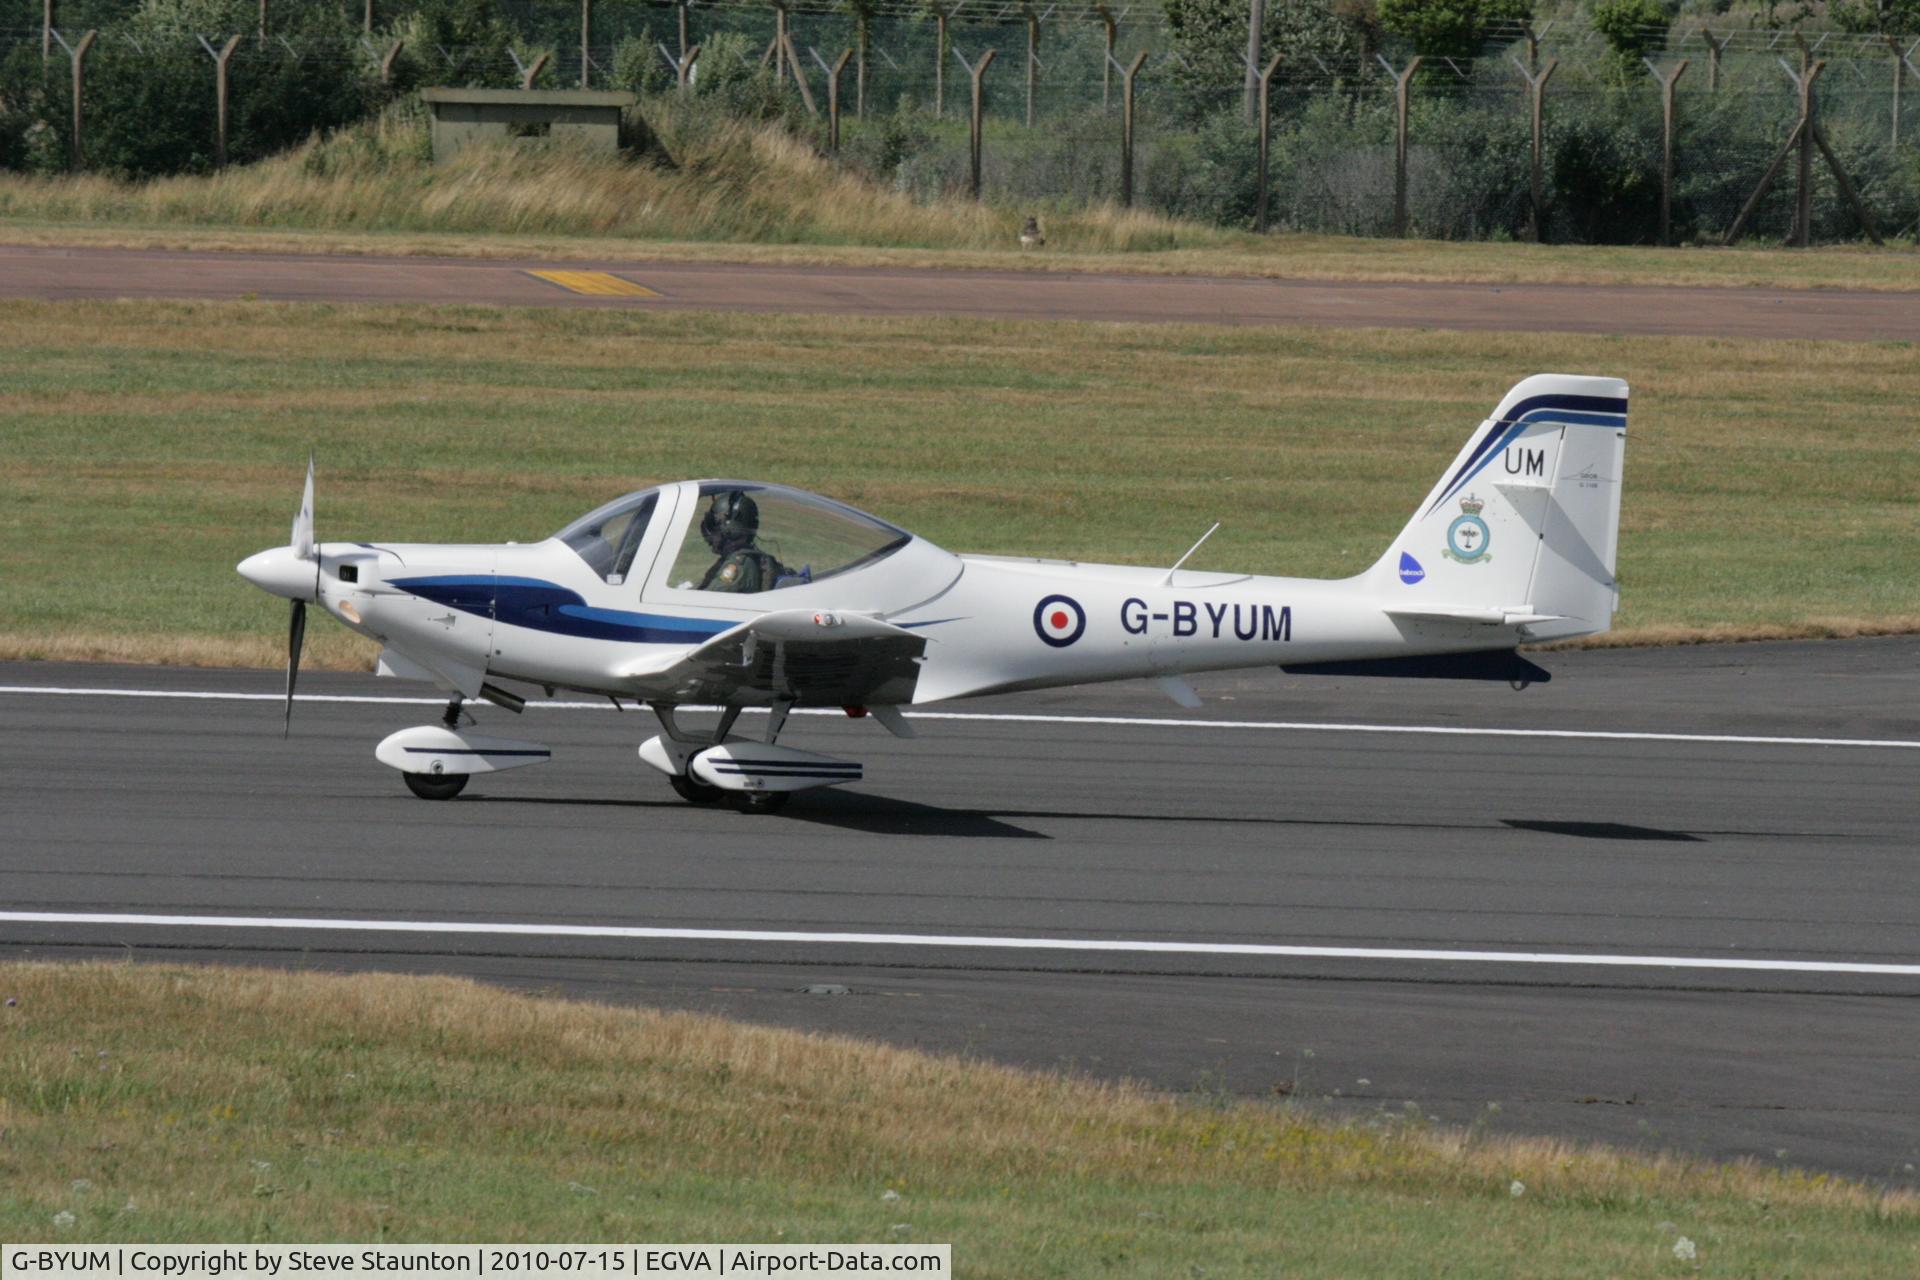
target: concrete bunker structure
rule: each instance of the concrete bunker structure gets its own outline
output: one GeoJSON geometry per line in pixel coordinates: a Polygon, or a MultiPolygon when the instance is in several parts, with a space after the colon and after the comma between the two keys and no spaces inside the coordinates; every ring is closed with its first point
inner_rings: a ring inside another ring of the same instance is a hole
{"type": "Polygon", "coordinates": [[[621,91],[486,89],[428,87],[421,93],[430,110],[433,159],[442,163],[463,147],[475,142],[515,139],[550,141],[611,153],[618,151],[622,113],[636,103],[636,95],[621,91]]]}

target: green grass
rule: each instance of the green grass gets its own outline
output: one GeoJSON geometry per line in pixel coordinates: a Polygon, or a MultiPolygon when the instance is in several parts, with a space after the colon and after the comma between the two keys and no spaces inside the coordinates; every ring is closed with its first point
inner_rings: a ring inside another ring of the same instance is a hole
{"type": "MultiPolygon", "coordinates": [[[[0,654],[274,664],[281,610],[230,571],[244,554],[284,540],[309,449],[319,454],[318,531],[327,539],[534,540],[616,493],[683,476],[748,474],[817,489],[879,513],[953,549],[1168,564],[1215,518],[1226,522],[1196,564],[1258,572],[1344,577],[1377,556],[1472,428],[1521,375],[1546,370],[1624,375],[1634,386],[1621,550],[1621,635],[1633,639],[1839,634],[1920,628],[1920,582],[1909,564],[1920,522],[1920,454],[1910,443],[1920,372],[1913,345],[1263,329],[589,311],[213,304],[15,302],[0,317],[0,654]]],[[[338,628],[317,628],[315,657],[338,664],[366,660],[338,628]]]]}
{"type": "Polygon", "coordinates": [[[1192,1100],[812,1035],[497,993],[460,980],[18,962],[1,966],[0,1072],[0,1236],[10,1241],[951,1241],[957,1274],[985,1277],[1117,1276],[1911,1276],[1920,1266],[1920,1210],[1912,1193],[1883,1193],[1825,1176],[1443,1131],[1400,1109],[1344,1126],[1312,1119],[1291,1106],[1192,1100]],[[1698,1247],[1693,1263],[1673,1255],[1681,1235],[1698,1247]]]}

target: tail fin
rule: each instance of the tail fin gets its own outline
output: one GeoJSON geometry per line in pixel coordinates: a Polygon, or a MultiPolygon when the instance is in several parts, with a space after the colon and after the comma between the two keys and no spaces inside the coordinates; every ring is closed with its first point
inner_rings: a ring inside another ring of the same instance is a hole
{"type": "Polygon", "coordinates": [[[1549,640],[1605,632],[1617,603],[1615,571],[1628,388],[1619,378],[1537,374],[1515,385],[1469,440],[1383,558],[1367,573],[1368,582],[1395,617],[1416,621],[1471,622],[1513,628],[1514,640],[1549,640]]]}

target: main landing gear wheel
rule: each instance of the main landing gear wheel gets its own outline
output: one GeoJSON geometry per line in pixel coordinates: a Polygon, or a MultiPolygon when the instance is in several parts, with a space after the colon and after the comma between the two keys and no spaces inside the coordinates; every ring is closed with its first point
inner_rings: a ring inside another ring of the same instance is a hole
{"type": "Polygon", "coordinates": [[[768,815],[780,811],[792,797],[790,792],[753,792],[740,794],[736,804],[741,813],[753,815],[768,815]]]}
{"type": "Polygon", "coordinates": [[[427,800],[449,800],[458,795],[468,782],[470,775],[462,773],[437,775],[408,772],[402,774],[407,786],[417,797],[427,800]]]}
{"type": "Polygon", "coordinates": [[[711,805],[720,801],[724,794],[721,788],[702,783],[686,775],[669,775],[670,787],[683,799],[695,805],[711,805]]]}

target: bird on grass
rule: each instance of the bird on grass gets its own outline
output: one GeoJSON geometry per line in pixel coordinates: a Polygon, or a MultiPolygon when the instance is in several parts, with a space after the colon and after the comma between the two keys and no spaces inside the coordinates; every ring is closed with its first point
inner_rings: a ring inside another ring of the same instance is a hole
{"type": "Polygon", "coordinates": [[[1028,215],[1018,239],[1024,250],[1044,246],[1045,241],[1036,217],[1028,215]]]}

